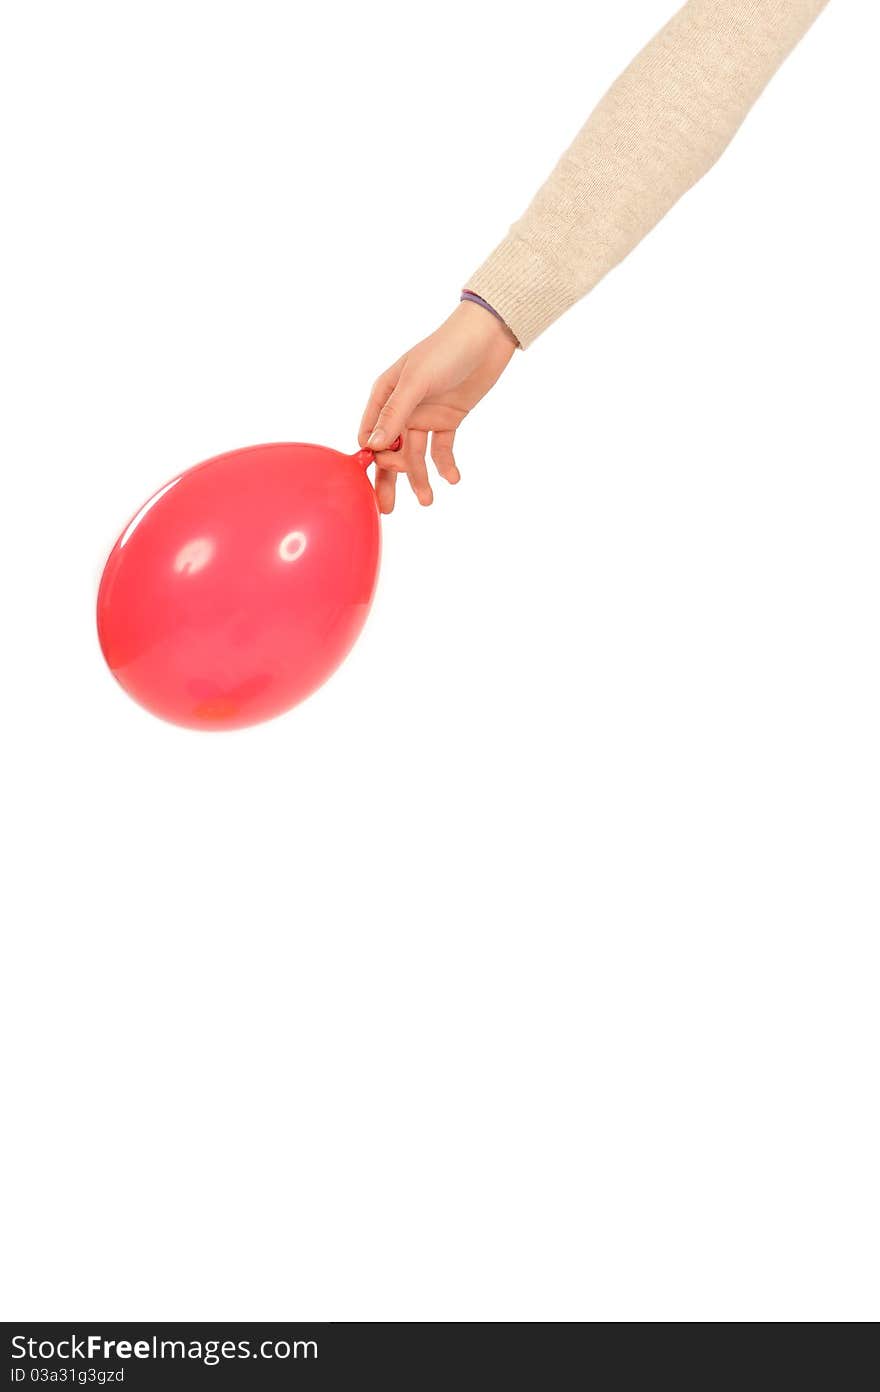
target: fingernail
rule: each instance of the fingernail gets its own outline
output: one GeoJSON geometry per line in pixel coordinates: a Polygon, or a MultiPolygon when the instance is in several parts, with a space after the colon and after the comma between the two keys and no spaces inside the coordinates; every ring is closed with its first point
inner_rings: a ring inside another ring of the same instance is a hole
{"type": "Polygon", "coordinates": [[[380,449],[383,445],[385,441],[385,434],[383,430],[376,428],[370,435],[367,442],[368,446],[374,449],[380,449]]]}
{"type": "Polygon", "coordinates": [[[460,473],[457,467],[452,467],[454,468],[450,471],[451,475],[450,480],[452,483],[456,483],[460,481],[460,473]]]}

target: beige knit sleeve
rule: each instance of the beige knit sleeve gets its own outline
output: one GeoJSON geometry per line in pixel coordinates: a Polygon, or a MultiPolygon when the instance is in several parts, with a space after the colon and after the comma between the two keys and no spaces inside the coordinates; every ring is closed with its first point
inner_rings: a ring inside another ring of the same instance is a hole
{"type": "Polygon", "coordinates": [[[621,261],[723,152],[761,91],[828,0],[689,0],[637,57],[607,92],[520,220],[466,284],[468,289],[493,305],[524,348],[621,261]]]}

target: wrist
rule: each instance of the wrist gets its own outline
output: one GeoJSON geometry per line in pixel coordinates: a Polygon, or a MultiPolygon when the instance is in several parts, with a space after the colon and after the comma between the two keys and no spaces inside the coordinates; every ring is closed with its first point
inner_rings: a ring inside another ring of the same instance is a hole
{"type": "Polygon", "coordinates": [[[464,291],[459,305],[453,315],[487,341],[503,342],[515,348],[519,346],[518,340],[498,313],[485,301],[472,292],[464,291]]]}

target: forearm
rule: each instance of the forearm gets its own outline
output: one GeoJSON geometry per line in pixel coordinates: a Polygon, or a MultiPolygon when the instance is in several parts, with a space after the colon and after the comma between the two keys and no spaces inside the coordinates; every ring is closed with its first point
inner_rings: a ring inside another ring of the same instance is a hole
{"type": "Polygon", "coordinates": [[[612,85],[521,219],[466,285],[491,305],[525,347],[614,267],[717,160],[770,79],[828,0],[689,0],[612,85]]]}

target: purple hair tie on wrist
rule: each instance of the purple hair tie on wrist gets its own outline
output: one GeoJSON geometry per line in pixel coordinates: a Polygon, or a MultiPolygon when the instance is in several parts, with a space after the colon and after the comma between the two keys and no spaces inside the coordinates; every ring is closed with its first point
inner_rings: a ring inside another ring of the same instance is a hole
{"type": "Polygon", "coordinates": [[[467,300],[480,306],[495,316],[500,322],[505,323],[505,327],[508,327],[502,317],[494,307],[481,297],[468,289],[464,289],[461,293],[461,301],[467,300]]]}

